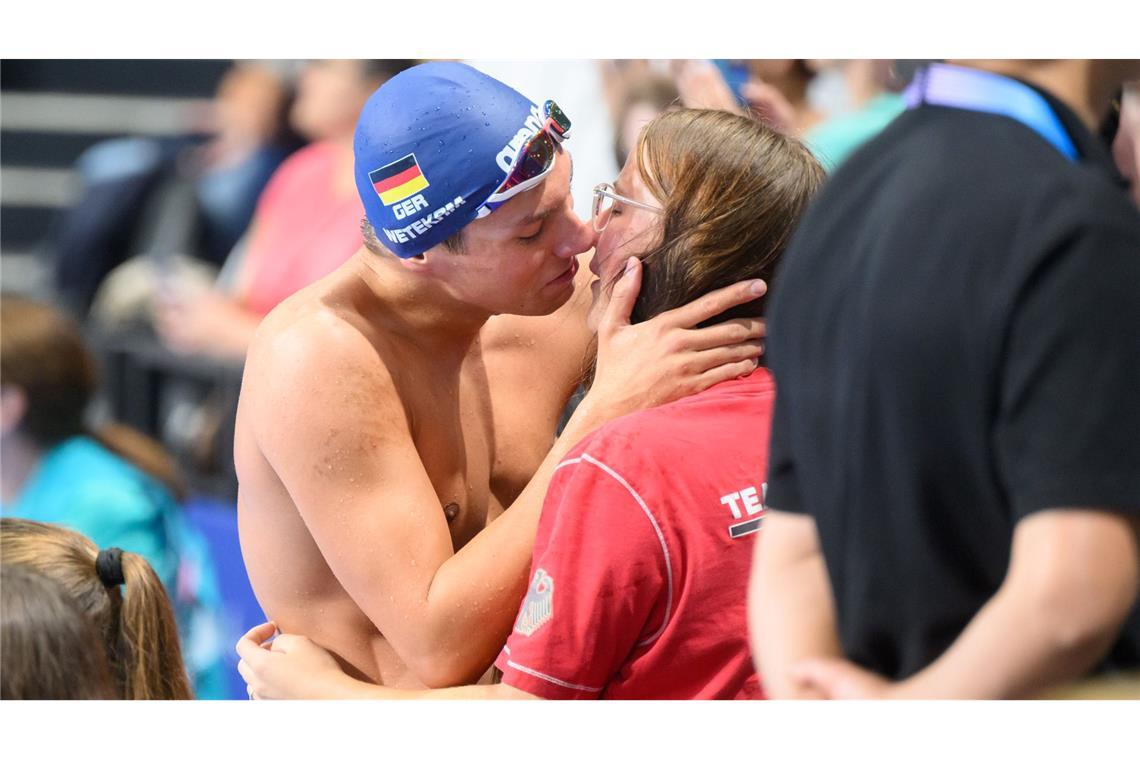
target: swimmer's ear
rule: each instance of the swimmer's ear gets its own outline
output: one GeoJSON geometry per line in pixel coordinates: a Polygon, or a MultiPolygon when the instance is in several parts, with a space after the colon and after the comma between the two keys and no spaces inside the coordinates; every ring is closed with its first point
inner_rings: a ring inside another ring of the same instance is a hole
{"type": "Polygon", "coordinates": [[[401,266],[416,273],[425,274],[433,271],[433,266],[434,258],[429,258],[428,254],[432,252],[429,248],[429,252],[405,259],[400,259],[401,266]]]}

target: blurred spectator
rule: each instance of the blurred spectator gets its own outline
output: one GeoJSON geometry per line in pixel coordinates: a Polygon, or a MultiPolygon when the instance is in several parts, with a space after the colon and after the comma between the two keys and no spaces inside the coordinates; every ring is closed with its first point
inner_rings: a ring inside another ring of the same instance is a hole
{"type": "Polygon", "coordinates": [[[161,254],[188,256],[219,267],[248,226],[257,197],[274,170],[295,146],[295,140],[284,126],[287,91],[279,75],[261,63],[239,63],[225,75],[208,112],[192,115],[186,126],[188,134],[203,132],[211,136],[204,145],[191,136],[173,139],[126,138],[99,143],[86,151],[77,162],[83,192],[65,215],[56,242],[55,285],[65,304],[77,314],[85,314],[105,276],[122,262],[159,244],[170,248],[161,254]]]}
{"type": "Polygon", "coordinates": [[[207,131],[214,136],[209,142],[179,156],[181,174],[195,178],[195,193],[202,216],[203,225],[200,257],[220,266],[249,226],[259,196],[274,171],[300,143],[300,139],[288,122],[288,112],[292,104],[291,94],[279,73],[262,64],[244,63],[236,66],[221,82],[212,113],[208,115],[207,131]]]}
{"type": "Polygon", "coordinates": [[[273,176],[259,200],[243,257],[236,265],[236,275],[231,287],[187,288],[170,281],[160,288],[155,317],[157,329],[167,346],[179,351],[241,359],[261,318],[286,297],[335,269],[362,245],[359,227],[363,213],[354,184],[352,142],[356,119],[365,101],[378,86],[413,62],[398,60],[326,60],[310,62],[301,75],[291,117],[294,128],[313,143],[290,157],[273,176]]]}
{"type": "Polygon", "coordinates": [[[615,113],[614,155],[618,166],[624,166],[629,155],[643,127],[656,117],[672,107],[679,107],[680,94],[675,84],[668,77],[646,73],[627,79],[622,83],[615,113]]]}
{"type": "Polygon", "coordinates": [[[84,415],[97,387],[97,368],[75,325],[54,309],[12,295],[0,300],[0,504],[5,515],[62,524],[79,531],[101,546],[118,546],[145,557],[174,600],[200,695],[218,694],[223,643],[217,641],[215,611],[219,605],[217,584],[204,540],[185,523],[176,500],[183,490],[174,464],[156,442],[123,426],[106,426],[95,432],[87,426],[84,415]]]}
{"type": "Polygon", "coordinates": [[[930,65],[905,92],[909,109],[835,172],[804,218],[783,261],[769,310],[767,356],[778,386],[768,478],[768,513],[753,565],[751,615],[753,647],[766,685],[775,696],[854,698],[1020,698],[1089,673],[1140,668],[1140,532],[1140,254],[1140,216],[1123,191],[1104,140],[1093,133],[1121,81],[1139,74],[1136,61],[999,60],[930,65]]]}
{"type": "Polygon", "coordinates": [[[28,567],[5,563],[0,570],[0,670],[0,700],[69,699],[116,699],[120,692],[112,679],[106,649],[99,640],[99,633],[75,601],[59,583],[28,567]]]}
{"type": "Polygon", "coordinates": [[[86,615],[97,633],[87,646],[98,647],[101,641],[121,697],[125,699],[189,699],[193,696],[183,663],[176,625],[169,600],[157,575],[143,557],[109,546],[102,551],[86,537],[74,531],[40,522],[5,517],[0,520],[0,555],[4,567],[30,568],[59,584],[86,615]]]}
{"type": "Polygon", "coordinates": [[[1130,183],[1130,194],[1135,203],[1140,207],[1140,80],[1126,84],[1123,88],[1119,104],[1117,132],[1112,144],[1113,155],[1117,167],[1121,173],[1130,183]]]}
{"type": "Polygon", "coordinates": [[[830,172],[834,170],[856,149],[880,131],[906,108],[902,96],[888,90],[886,86],[890,76],[891,61],[859,59],[842,61],[814,61],[810,64],[816,71],[829,70],[840,76],[843,86],[844,101],[837,111],[828,115],[805,133],[802,138],[830,172]]]}
{"type": "MultiPolygon", "coordinates": [[[[880,131],[904,109],[903,98],[887,89],[890,72],[890,61],[861,59],[844,61],[772,60],[749,60],[750,77],[742,86],[739,94],[751,115],[774,128],[802,139],[831,172],[851,153],[880,131]],[[827,96],[833,111],[826,112],[811,94],[811,88],[818,83],[817,76],[833,83],[827,96]]],[[[744,111],[718,69],[707,61],[679,61],[674,72],[682,101],[687,107],[720,109],[740,113],[744,111]]]]}
{"type": "Polygon", "coordinates": [[[826,117],[811,101],[808,94],[815,72],[808,61],[799,59],[754,59],[749,62],[750,78],[742,87],[742,94],[752,112],[763,122],[802,139],[826,117]]]}

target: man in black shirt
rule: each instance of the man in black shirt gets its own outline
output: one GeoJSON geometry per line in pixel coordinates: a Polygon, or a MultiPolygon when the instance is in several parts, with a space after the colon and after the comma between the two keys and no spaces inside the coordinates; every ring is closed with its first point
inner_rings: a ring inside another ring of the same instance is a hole
{"type": "Polygon", "coordinates": [[[1016,698],[1099,669],[1140,668],[1140,549],[1140,218],[1094,129],[1120,81],[1140,76],[1136,62],[995,61],[931,66],[907,94],[912,107],[834,175],[800,225],[773,286],[767,352],[778,386],[771,445],[765,529],[757,547],[750,593],[753,650],[770,696],[1016,698]]]}

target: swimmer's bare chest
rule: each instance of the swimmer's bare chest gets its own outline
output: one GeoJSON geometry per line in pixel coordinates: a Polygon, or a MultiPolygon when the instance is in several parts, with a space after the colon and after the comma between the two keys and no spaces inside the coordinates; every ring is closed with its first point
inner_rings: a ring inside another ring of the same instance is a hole
{"type": "Polygon", "coordinates": [[[494,430],[485,380],[466,368],[455,382],[422,383],[417,389],[407,391],[410,424],[414,443],[447,521],[454,549],[458,551],[503,510],[504,505],[493,494],[490,486],[494,464],[494,430]]]}
{"type": "MultiPolygon", "coordinates": [[[[505,384],[497,353],[485,359],[476,344],[456,375],[440,376],[430,364],[401,361],[397,391],[407,411],[414,444],[448,527],[454,551],[458,551],[505,509],[532,476],[553,440],[553,427],[545,421],[557,415],[545,414],[511,416],[512,424],[502,425],[504,405],[533,412],[534,394],[505,384]],[[545,433],[535,437],[533,427],[542,427],[545,433]],[[530,416],[526,424],[513,422],[530,416]]],[[[285,630],[305,634],[335,653],[352,674],[390,684],[414,687],[417,683],[400,658],[336,578],[276,473],[261,455],[243,418],[248,410],[240,409],[235,449],[243,491],[239,515],[243,548],[252,584],[266,613],[285,630]]],[[[383,536],[361,537],[383,551],[383,536]]],[[[391,508],[379,501],[375,509],[391,508]]]]}
{"type": "MultiPolygon", "coordinates": [[[[305,634],[335,654],[344,668],[355,676],[411,688],[419,685],[393,648],[337,579],[272,467],[261,457],[249,456],[248,447],[257,447],[241,419],[234,448],[241,463],[242,492],[239,514],[243,551],[252,584],[266,614],[285,631],[305,634]]],[[[503,504],[492,494],[490,484],[494,452],[491,413],[486,401],[486,387],[477,374],[449,383],[442,379],[404,391],[411,424],[413,442],[435,492],[456,552],[503,510],[503,504]]],[[[371,542],[377,551],[385,551],[383,536],[361,536],[361,540],[371,542]]],[[[379,500],[374,509],[392,508],[379,500]]]]}

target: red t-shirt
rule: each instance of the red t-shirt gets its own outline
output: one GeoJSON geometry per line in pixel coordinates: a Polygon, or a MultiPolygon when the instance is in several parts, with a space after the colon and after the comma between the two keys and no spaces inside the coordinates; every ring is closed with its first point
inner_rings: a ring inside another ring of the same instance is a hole
{"type": "Polygon", "coordinates": [[[692,397],[615,420],[581,442],[557,468],[543,506],[533,555],[531,583],[510,637],[495,665],[503,672],[503,682],[537,696],[553,699],[650,699],[763,698],[750,653],[746,620],[746,588],[755,534],[760,525],[775,386],[769,373],[762,369],[745,378],[722,383],[692,397]]]}
{"type": "Polygon", "coordinates": [[[359,224],[365,212],[356,191],[337,176],[344,168],[345,147],[335,143],[323,142],[309,145],[290,156],[273,175],[258,201],[243,281],[245,306],[255,313],[266,314],[285,298],[327,274],[349,259],[363,245],[359,224]]]}

